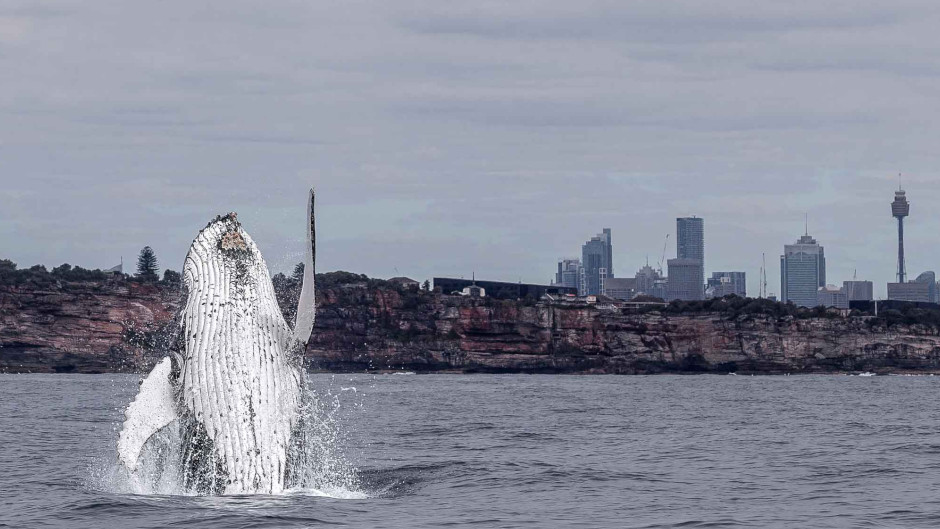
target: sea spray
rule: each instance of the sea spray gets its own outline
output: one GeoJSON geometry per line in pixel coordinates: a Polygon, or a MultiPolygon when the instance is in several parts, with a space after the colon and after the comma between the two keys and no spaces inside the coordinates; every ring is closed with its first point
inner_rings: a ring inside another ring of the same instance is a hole
{"type": "MultiPolygon", "coordinates": [[[[349,431],[344,425],[344,411],[361,407],[360,393],[356,392],[334,391],[332,385],[315,389],[309,377],[305,374],[301,420],[292,438],[285,494],[319,496],[344,499],[359,499],[368,497],[361,489],[358,471],[345,454],[349,431]]],[[[100,460],[91,471],[90,488],[121,494],[199,496],[208,493],[187,485],[186,473],[195,471],[210,474],[218,472],[217,462],[209,460],[202,463],[202,468],[193,469],[183,462],[184,449],[183,428],[177,420],[154,435],[145,445],[135,471],[131,471],[115,459],[100,460]]]]}
{"type": "Polygon", "coordinates": [[[293,438],[289,454],[288,481],[288,489],[295,492],[314,491],[337,497],[364,496],[359,493],[361,486],[356,470],[347,457],[344,448],[347,444],[348,429],[342,427],[342,409],[341,392],[334,392],[332,387],[326,388],[319,392],[314,390],[307,374],[301,410],[301,427],[293,438]]]}

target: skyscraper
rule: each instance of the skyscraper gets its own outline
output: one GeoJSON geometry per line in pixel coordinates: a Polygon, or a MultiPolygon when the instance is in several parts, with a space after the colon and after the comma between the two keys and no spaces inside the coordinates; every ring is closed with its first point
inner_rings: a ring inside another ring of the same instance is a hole
{"type": "Polygon", "coordinates": [[[702,268],[700,260],[687,258],[667,259],[668,272],[667,291],[666,301],[679,300],[704,300],[704,285],[702,281],[702,268]]]}
{"type": "Polygon", "coordinates": [[[604,280],[609,277],[614,277],[612,265],[612,253],[611,232],[610,228],[604,228],[602,232],[585,243],[582,247],[582,264],[584,271],[584,295],[596,295],[603,294],[604,286],[604,280]]]}
{"type": "MultiPolygon", "coordinates": [[[[677,218],[677,258],[682,259],[696,259],[702,262],[704,267],[705,250],[704,241],[704,219],[695,217],[687,217],[685,218],[677,218]]],[[[704,278],[702,282],[704,286],[704,278]]]]}
{"type": "Polygon", "coordinates": [[[582,267],[581,261],[577,259],[561,259],[558,263],[558,268],[556,273],[555,284],[579,289],[580,294],[581,284],[582,267]]]}
{"type": "Polygon", "coordinates": [[[781,302],[792,302],[798,306],[807,307],[816,307],[819,287],[826,287],[826,265],[823,247],[807,233],[794,244],[785,246],[784,253],[781,257],[781,302]]]}
{"type": "Polygon", "coordinates": [[[897,283],[905,283],[906,270],[905,265],[903,235],[903,228],[904,218],[908,216],[910,212],[910,206],[907,201],[905,192],[899,186],[899,190],[895,192],[895,198],[891,205],[892,207],[892,216],[898,219],[898,258],[897,283]]]}
{"type": "Polygon", "coordinates": [[[669,270],[668,274],[670,283],[668,295],[671,299],[694,300],[700,300],[704,298],[705,281],[704,268],[705,247],[704,242],[704,219],[695,217],[677,218],[677,259],[667,261],[669,270]],[[679,274],[675,280],[675,286],[673,286],[673,269],[679,274]]]}

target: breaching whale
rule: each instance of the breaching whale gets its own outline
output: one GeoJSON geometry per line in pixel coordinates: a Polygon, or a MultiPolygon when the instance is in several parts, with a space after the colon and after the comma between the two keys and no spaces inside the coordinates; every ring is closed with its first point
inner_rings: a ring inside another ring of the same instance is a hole
{"type": "Polygon", "coordinates": [[[313,327],[315,315],[315,239],[314,190],[309,191],[307,237],[303,284],[293,328],[288,326],[279,309],[269,272],[257,247],[233,213],[213,219],[195,238],[184,261],[183,278],[185,303],[177,317],[178,335],[172,356],[165,357],[141,383],[138,395],[125,412],[125,419],[118,443],[118,458],[131,472],[136,471],[143,447],[154,434],[167,427],[178,427],[182,446],[179,456],[186,488],[203,493],[279,493],[289,486],[292,437],[299,433],[304,385],[302,356],[313,327]]]}

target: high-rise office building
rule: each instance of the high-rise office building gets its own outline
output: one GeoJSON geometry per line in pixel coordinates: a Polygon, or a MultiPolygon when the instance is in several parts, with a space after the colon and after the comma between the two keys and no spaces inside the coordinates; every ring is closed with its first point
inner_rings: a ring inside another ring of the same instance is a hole
{"type": "Polygon", "coordinates": [[[745,272],[713,272],[707,283],[706,290],[706,298],[719,298],[733,294],[740,297],[746,297],[746,276],[745,272]]]}
{"type": "Polygon", "coordinates": [[[826,286],[826,265],[823,247],[807,233],[794,244],[790,245],[785,245],[784,252],[780,259],[781,265],[781,301],[790,302],[803,307],[816,307],[819,288],[826,286]]]}
{"type": "Polygon", "coordinates": [[[604,228],[602,232],[585,243],[582,247],[582,264],[584,271],[584,291],[581,295],[594,295],[603,294],[605,279],[613,277],[611,232],[610,228],[604,228]]]}
{"type": "Polygon", "coordinates": [[[667,297],[671,299],[690,300],[700,300],[704,298],[705,283],[704,268],[705,247],[704,242],[704,219],[693,217],[676,218],[677,234],[677,258],[667,261],[668,270],[667,297]],[[674,271],[677,274],[673,280],[674,271]]]}
{"type": "MultiPolygon", "coordinates": [[[[677,218],[677,258],[682,259],[696,259],[702,262],[704,267],[705,254],[704,233],[704,219],[696,217],[686,217],[684,218],[677,218]]],[[[704,285],[704,278],[702,282],[704,285]]]]}
{"type": "Polygon", "coordinates": [[[936,274],[932,271],[927,271],[920,274],[913,282],[926,284],[927,286],[929,301],[932,303],[936,303],[940,302],[938,298],[938,292],[936,274]]]}
{"type": "Polygon", "coordinates": [[[871,281],[852,280],[852,281],[843,281],[843,289],[849,302],[854,301],[873,301],[873,282],[871,281]]]}
{"type": "Polygon", "coordinates": [[[558,266],[554,283],[557,285],[574,288],[578,288],[580,294],[581,282],[581,278],[583,274],[582,269],[581,261],[577,259],[562,259],[558,261],[558,266]]]}
{"type": "Polygon", "coordinates": [[[697,259],[685,258],[667,260],[668,272],[666,301],[679,300],[702,300],[704,296],[704,285],[702,279],[701,261],[697,259]]]}

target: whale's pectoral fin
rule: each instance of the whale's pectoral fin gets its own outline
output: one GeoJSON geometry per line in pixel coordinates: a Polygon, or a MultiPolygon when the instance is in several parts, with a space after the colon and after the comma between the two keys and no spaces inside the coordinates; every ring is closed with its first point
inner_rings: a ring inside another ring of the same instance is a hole
{"type": "Polygon", "coordinates": [[[308,214],[307,231],[307,245],[305,255],[303,284],[297,308],[294,329],[294,338],[302,344],[306,344],[312,332],[316,313],[315,282],[316,237],[315,224],[315,194],[312,188],[309,195],[307,214],[308,214]]]}
{"type": "Polygon", "coordinates": [[[130,404],[125,412],[125,421],[118,442],[118,458],[130,470],[136,470],[139,457],[145,443],[157,432],[177,418],[176,399],[171,378],[172,372],[172,363],[170,357],[165,357],[140,384],[140,390],[134,401],[130,404]]]}

